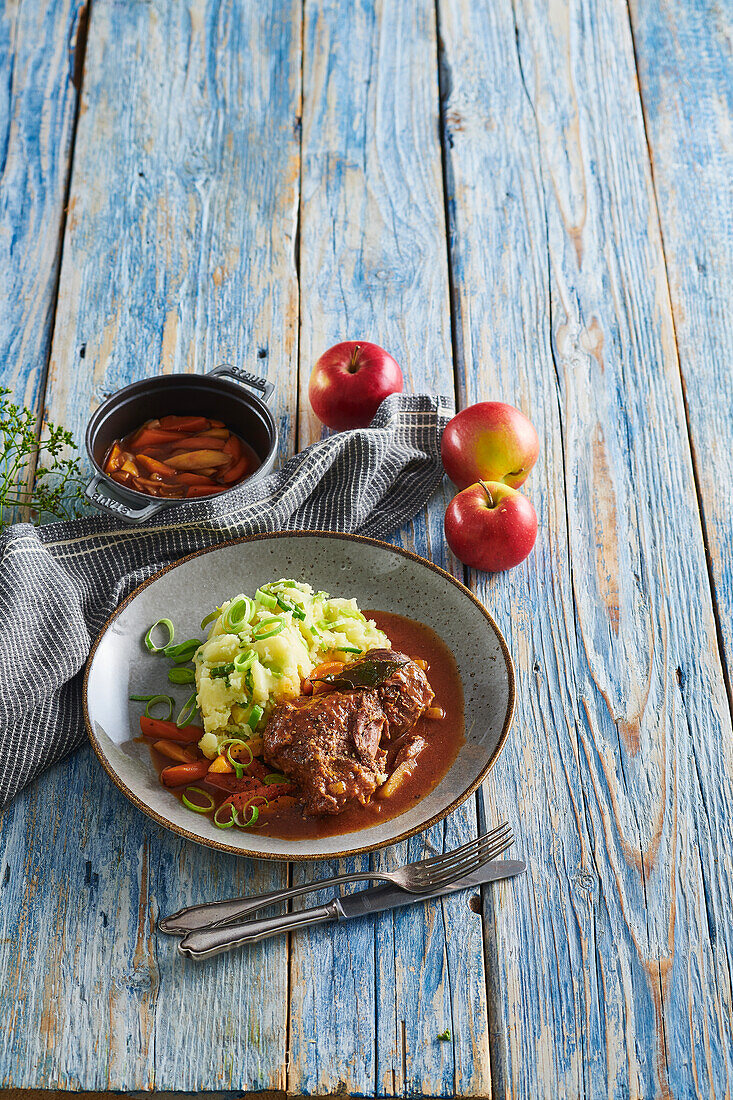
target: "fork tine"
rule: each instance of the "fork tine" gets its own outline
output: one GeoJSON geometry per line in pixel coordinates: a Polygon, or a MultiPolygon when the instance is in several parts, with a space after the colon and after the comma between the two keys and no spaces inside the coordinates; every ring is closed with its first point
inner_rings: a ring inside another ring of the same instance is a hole
{"type": "Polygon", "coordinates": [[[461,877],[475,869],[486,859],[492,859],[515,841],[512,828],[506,825],[499,834],[485,840],[479,845],[467,853],[459,849],[455,849],[455,857],[432,869],[426,873],[420,873],[418,878],[427,888],[437,882],[442,882],[461,877]]]}
{"type": "Polygon", "coordinates": [[[465,845],[445,854],[441,857],[440,862],[421,867],[419,871],[420,876],[430,879],[436,874],[449,871],[458,864],[475,856],[489,845],[501,840],[508,834],[512,833],[511,827],[507,821],[489,834],[484,835],[465,845]]]}
{"type": "Polygon", "coordinates": [[[441,853],[420,862],[420,870],[427,870],[432,867],[436,867],[448,860],[462,853],[472,851],[484,841],[491,838],[501,832],[508,824],[508,822],[504,822],[490,831],[475,838],[458,848],[448,852],[441,853]]]}
{"type": "Polygon", "coordinates": [[[494,859],[513,843],[513,836],[495,845],[461,864],[450,873],[442,873],[431,879],[429,889],[439,889],[444,886],[478,870],[488,862],[494,859]]]}

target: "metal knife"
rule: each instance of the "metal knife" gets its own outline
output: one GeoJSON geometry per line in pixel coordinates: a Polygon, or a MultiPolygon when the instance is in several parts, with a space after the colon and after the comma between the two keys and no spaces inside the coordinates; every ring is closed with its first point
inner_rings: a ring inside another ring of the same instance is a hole
{"type": "Polygon", "coordinates": [[[208,958],[242,945],[256,942],[277,934],[336,920],[350,919],[469,889],[493,881],[514,876],[527,870],[525,862],[516,860],[495,860],[487,863],[477,871],[432,894],[416,896],[391,885],[372,887],[344,896],[335,896],[326,904],[274,917],[223,926],[200,929],[189,933],[178,944],[178,951],[185,956],[198,960],[208,958]]]}

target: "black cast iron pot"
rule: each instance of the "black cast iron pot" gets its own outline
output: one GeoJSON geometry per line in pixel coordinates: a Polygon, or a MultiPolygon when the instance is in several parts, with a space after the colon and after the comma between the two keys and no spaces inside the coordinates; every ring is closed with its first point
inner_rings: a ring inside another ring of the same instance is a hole
{"type": "MultiPolygon", "coordinates": [[[[252,447],[260,460],[260,465],[245,481],[250,483],[263,477],[272,470],[277,452],[278,434],[274,417],[266,403],[275,387],[264,379],[234,366],[222,364],[206,375],[177,374],[156,377],[135,382],[112,395],[93,413],[86,430],[86,448],[96,472],[86,489],[86,496],[98,508],[116,516],[126,523],[137,524],[149,519],[161,510],[192,502],[184,499],[157,498],[123,486],[103,472],[103,461],[113,441],[124,437],[148,420],[169,415],[197,415],[221,420],[252,447]],[[259,392],[261,397],[256,396],[247,386],[259,392]]],[[[241,482],[217,496],[220,500],[245,482],[241,482]]]]}

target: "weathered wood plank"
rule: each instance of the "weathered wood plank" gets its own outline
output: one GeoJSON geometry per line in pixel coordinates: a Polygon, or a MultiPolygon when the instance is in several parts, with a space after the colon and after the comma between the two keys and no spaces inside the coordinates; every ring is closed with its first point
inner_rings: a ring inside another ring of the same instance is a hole
{"type": "MultiPolygon", "coordinates": [[[[105,393],[158,370],[207,370],[226,358],[267,374],[277,385],[276,406],[285,454],[295,445],[291,424],[297,396],[297,283],[294,254],[298,197],[300,86],[300,3],[207,2],[122,4],[98,0],[92,12],[46,410],[80,434],[91,410],[105,393]]],[[[191,901],[272,887],[284,881],[285,867],[216,856],[154,827],[119,796],[87,750],[61,765],[2,814],[4,844],[0,1006],[14,1025],[0,1036],[0,1079],[5,1087],[206,1090],[278,1088],[284,1083],[287,1012],[287,954],[284,940],[202,966],[182,965],[172,940],[153,934],[155,917],[191,901]]]]}
{"type": "Polygon", "coordinates": [[[733,140],[730,129],[733,112],[733,69],[729,52],[733,25],[730,8],[713,3],[673,5],[665,0],[630,0],[637,65],[666,263],[699,494],[730,695],[733,660],[733,527],[730,516],[730,487],[733,483],[733,401],[730,396],[730,350],[733,343],[733,140]]]}
{"type": "Polygon", "coordinates": [[[66,190],[70,167],[77,98],[76,86],[85,42],[84,0],[54,0],[41,4],[9,0],[0,13],[0,385],[10,388],[17,402],[39,412],[41,404],[52,334],[66,190]]]}
{"type": "Polygon", "coordinates": [[[74,84],[77,48],[83,52],[83,36],[77,41],[84,5],[83,0],[51,0],[43,4],[21,4],[20,0],[10,0],[0,13],[0,186],[0,356],[2,384],[11,387],[19,400],[33,408],[38,408],[50,347],[64,202],[69,170],[77,93],[74,84]]]}
{"type": "Polygon", "coordinates": [[[487,919],[494,1009],[502,1035],[494,1050],[494,1088],[497,1096],[725,1096],[731,1088],[731,807],[733,803],[733,747],[693,482],[671,315],[625,6],[619,2],[499,3],[440,0],[440,32],[445,45],[445,118],[450,220],[462,402],[491,397],[513,401],[532,417],[544,442],[540,461],[527,489],[540,514],[541,532],[533,557],[513,573],[475,580],[479,591],[505,631],[518,668],[516,727],[485,791],[490,812],[512,806],[531,873],[509,893],[496,891],[487,919]]]}
{"type": "MultiPolygon", "coordinates": [[[[438,123],[437,51],[434,4],[307,3],[305,8],[301,236],[301,446],[320,435],[321,428],[307,406],[307,381],[313,361],[333,342],[350,338],[371,339],[387,347],[402,365],[408,389],[453,394],[449,301],[438,123]]],[[[490,1091],[488,1045],[480,919],[461,897],[443,905],[417,906],[400,913],[292,938],[291,961],[290,1090],[297,1095],[338,1091],[369,1095],[487,1095],[490,1091]],[[436,1038],[447,1026],[455,1038],[450,1044],[436,1038]]],[[[443,825],[373,858],[381,865],[392,867],[475,834],[476,816],[473,801],[443,825]]],[[[438,494],[428,512],[398,536],[398,541],[445,565],[442,534],[443,494],[438,494]]]]}

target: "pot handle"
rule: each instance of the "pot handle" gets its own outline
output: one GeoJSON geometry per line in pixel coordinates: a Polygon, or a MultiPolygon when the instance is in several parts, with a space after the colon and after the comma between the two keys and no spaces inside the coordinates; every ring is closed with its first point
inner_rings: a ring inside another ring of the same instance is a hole
{"type": "Polygon", "coordinates": [[[101,474],[94,474],[85,490],[86,497],[98,508],[130,524],[138,524],[150,518],[167,505],[168,501],[157,501],[138,508],[129,505],[118,499],[107,492],[100,492],[99,487],[103,480],[101,474]]]}
{"type": "Polygon", "coordinates": [[[260,392],[263,401],[268,402],[273,393],[275,388],[273,384],[261,377],[236,366],[224,363],[218,366],[209,372],[209,376],[229,376],[242,383],[260,392]]]}

